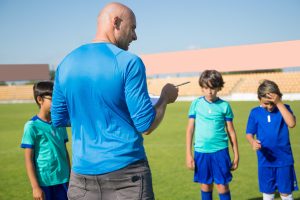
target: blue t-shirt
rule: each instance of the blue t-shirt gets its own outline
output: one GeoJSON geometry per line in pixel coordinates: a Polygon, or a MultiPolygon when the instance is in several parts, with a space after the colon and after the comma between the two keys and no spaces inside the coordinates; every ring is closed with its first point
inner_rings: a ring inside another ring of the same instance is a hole
{"type": "Polygon", "coordinates": [[[55,126],[66,126],[71,122],[72,130],[72,141],[73,163],[72,168],[75,173],[91,175],[108,173],[122,168],[138,160],[146,159],[143,143],[143,138],[141,133],[149,129],[155,118],[156,113],[149,96],[147,89],[145,67],[142,61],[139,57],[121,49],[110,43],[90,43],[82,46],[76,49],[67,56],[60,64],[56,72],[53,95],[53,99],[51,111],[52,121],[55,126]]]}
{"type": "MultiPolygon", "coordinates": [[[[289,132],[288,127],[283,118],[280,112],[276,106],[273,111],[269,112],[264,108],[259,106],[251,110],[248,120],[246,131],[247,134],[251,134],[256,135],[256,138],[261,142],[262,148],[261,150],[257,151],[258,163],[259,167],[281,167],[286,166],[293,165],[294,161],[291,147],[289,137],[289,132]]],[[[289,105],[285,105],[290,112],[293,113],[289,105]]]]}
{"type": "Polygon", "coordinates": [[[205,97],[201,97],[194,100],[190,107],[189,114],[189,118],[195,118],[195,141],[194,145],[195,151],[203,153],[213,153],[228,147],[228,137],[227,133],[225,129],[225,125],[226,121],[233,121],[233,113],[229,103],[223,100],[218,98],[215,102],[208,102],[205,97]]]}

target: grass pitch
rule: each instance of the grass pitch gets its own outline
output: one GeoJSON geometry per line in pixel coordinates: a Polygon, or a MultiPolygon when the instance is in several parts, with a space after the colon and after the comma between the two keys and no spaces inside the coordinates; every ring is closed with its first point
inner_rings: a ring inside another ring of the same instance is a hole
{"type": "MultiPolygon", "coordinates": [[[[187,123],[187,116],[190,102],[178,102],[168,107],[165,118],[158,129],[150,135],[145,137],[145,146],[152,172],[154,189],[157,200],[189,200],[200,199],[200,190],[199,185],[193,182],[193,172],[188,170],[185,166],[185,130],[187,123]]],[[[23,151],[20,146],[24,123],[38,112],[36,104],[0,104],[0,188],[0,200],[25,199],[32,199],[31,187],[26,174],[23,151]]],[[[234,123],[238,138],[240,154],[240,164],[238,170],[233,172],[233,180],[230,184],[231,192],[233,200],[255,200],[262,199],[258,190],[257,173],[257,162],[255,153],[245,139],[245,128],[250,109],[259,104],[256,102],[230,102],[235,116],[234,123]]],[[[298,120],[298,126],[290,130],[290,137],[294,155],[296,173],[300,181],[300,127],[299,123],[300,115],[300,101],[284,102],[290,104],[298,120]]],[[[294,192],[294,199],[300,200],[300,191],[294,192]]],[[[214,191],[214,199],[218,199],[218,195],[214,191]]],[[[68,147],[71,153],[70,141],[68,147]]],[[[278,194],[276,199],[279,199],[278,194]]]]}

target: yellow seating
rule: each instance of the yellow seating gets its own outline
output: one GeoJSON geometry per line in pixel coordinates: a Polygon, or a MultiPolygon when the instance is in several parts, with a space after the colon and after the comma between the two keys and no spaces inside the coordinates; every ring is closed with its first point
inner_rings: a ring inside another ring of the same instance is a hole
{"type": "MultiPolygon", "coordinates": [[[[266,79],[271,80],[277,83],[282,93],[300,93],[300,72],[286,72],[288,73],[280,72],[268,72],[264,73],[238,74],[227,74],[223,75],[223,77],[225,84],[223,89],[219,93],[220,96],[225,96],[229,95],[233,93],[256,93],[258,85],[261,80],[266,79]]],[[[170,77],[168,78],[149,78],[147,79],[149,93],[155,95],[160,95],[161,89],[166,83],[179,84],[183,82],[189,81],[192,83],[179,87],[179,96],[199,96],[203,95],[200,87],[198,83],[198,77],[170,77]]]]}

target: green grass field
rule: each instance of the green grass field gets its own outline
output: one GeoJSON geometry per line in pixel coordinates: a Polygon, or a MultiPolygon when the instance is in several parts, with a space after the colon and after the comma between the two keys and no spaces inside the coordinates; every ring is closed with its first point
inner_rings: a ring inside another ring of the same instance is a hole
{"type": "MultiPolygon", "coordinates": [[[[145,147],[152,171],[154,189],[157,200],[192,200],[200,199],[199,194],[199,185],[192,182],[193,172],[188,170],[185,166],[185,131],[187,120],[187,114],[190,103],[186,102],[180,102],[169,106],[164,120],[158,129],[150,135],[145,137],[145,147]]],[[[31,188],[25,172],[23,150],[19,147],[22,135],[24,123],[38,112],[35,104],[0,104],[0,164],[1,168],[0,173],[0,200],[6,200],[32,199],[31,192],[31,188]]],[[[240,164],[238,170],[233,173],[233,180],[230,185],[232,197],[233,200],[255,200],[262,199],[261,195],[258,191],[256,154],[251,149],[245,138],[245,128],[248,115],[250,109],[258,104],[255,102],[231,102],[235,117],[234,123],[238,136],[240,155],[240,164]]],[[[290,130],[290,136],[294,155],[296,172],[300,181],[300,124],[295,128],[290,130]]],[[[297,118],[300,119],[300,101],[286,102],[290,104],[297,118]]],[[[300,200],[300,191],[294,192],[294,198],[300,200]]],[[[214,192],[214,199],[218,199],[218,193],[214,192]]],[[[71,153],[70,142],[68,147],[71,153]]],[[[276,199],[280,199],[277,195],[276,199]]]]}

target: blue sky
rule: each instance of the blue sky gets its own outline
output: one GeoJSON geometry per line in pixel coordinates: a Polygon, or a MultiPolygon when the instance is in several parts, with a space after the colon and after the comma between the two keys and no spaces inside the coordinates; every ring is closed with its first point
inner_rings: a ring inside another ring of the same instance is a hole
{"type": "MultiPolygon", "coordinates": [[[[145,54],[219,47],[293,40],[300,40],[300,1],[296,0],[186,0],[182,1],[166,0],[122,0],[118,1],[128,6],[135,12],[137,19],[137,30],[138,40],[131,44],[130,51],[140,55],[145,54]]],[[[96,27],[96,18],[101,8],[110,1],[104,0],[0,0],[0,64],[20,64],[43,63],[50,64],[51,68],[55,68],[65,55],[73,49],[85,43],[89,43],[94,38],[96,27]]]]}

